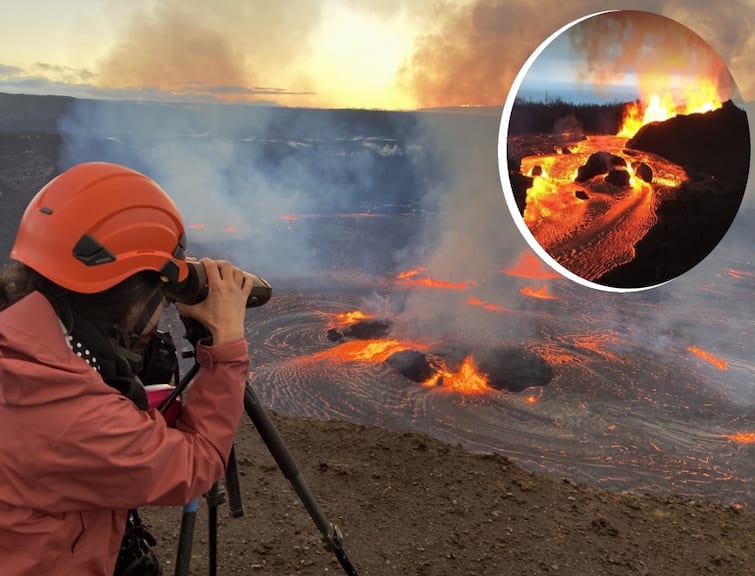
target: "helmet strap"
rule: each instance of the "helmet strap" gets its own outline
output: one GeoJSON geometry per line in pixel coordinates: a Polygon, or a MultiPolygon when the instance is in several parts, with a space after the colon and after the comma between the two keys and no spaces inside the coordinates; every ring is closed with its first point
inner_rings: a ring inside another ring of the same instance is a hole
{"type": "Polygon", "coordinates": [[[158,287],[142,310],[132,330],[132,333],[136,339],[143,335],[144,331],[155,312],[162,303],[164,296],[162,287],[158,287]]]}

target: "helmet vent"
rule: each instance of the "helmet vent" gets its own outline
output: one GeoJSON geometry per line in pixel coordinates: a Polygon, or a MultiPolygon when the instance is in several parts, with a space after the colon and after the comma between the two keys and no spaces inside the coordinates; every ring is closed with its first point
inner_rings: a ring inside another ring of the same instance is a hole
{"type": "Polygon", "coordinates": [[[88,234],[84,234],[73,248],[73,256],[88,266],[94,266],[115,261],[116,259],[115,255],[111,252],[99,242],[88,234]]]}
{"type": "Polygon", "coordinates": [[[43,214],[46,215],[51,215],[53,214],[53,210],[50,208],[46,206],[42,206],[39,211],[43,214]]]}

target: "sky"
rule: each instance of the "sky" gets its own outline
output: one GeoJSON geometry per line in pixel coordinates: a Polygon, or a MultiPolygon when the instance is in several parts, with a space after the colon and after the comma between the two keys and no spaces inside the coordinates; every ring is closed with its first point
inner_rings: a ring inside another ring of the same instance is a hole
{"type": "Polygon", "coordinates": [[[271,103],[287,106],[341,108],[412,109],[457,106],[502,106],[514,77],[530,55],[551,33],[579,17],[610,7],[647,10],[669,16],[701,36],[726,62],[745,101],[755,99],[755,72],[753,64],[755,0],[732,0],[710,9],[706,0],[651,0],[619,1],[579,0],[555,3],[550,0],[280,0],[132,0],[128,3],[117,0],[0,0],[6,7],[0,20],[0,91],[73,95],[81,97],[171,100],[214,100],[271,103]]]}
{"type": "Polygon", "coordinates": [[[564,100],[573,102],[592,103],[624,102],[638,98],[647,103],[653,96],[667,96],[678,103],[693,100],[706,102],[732,99],[739,101],[740,97],[727,64],[704,39],[687,27],[656,13],[624,10],[603,13],[575,23],[541,45],[542,49],[527,70],[518,93],[521,98],[533,101],[564,100]]]}

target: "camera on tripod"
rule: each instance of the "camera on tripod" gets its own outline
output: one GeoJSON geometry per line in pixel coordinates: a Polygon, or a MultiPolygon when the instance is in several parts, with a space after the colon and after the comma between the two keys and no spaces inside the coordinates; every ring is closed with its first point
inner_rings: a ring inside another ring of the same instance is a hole
{"type": "MultiPolygon", "coordinates": [[[[172,300],[188,305],[199,303],[207,297],[208,291],[208,284],[206,272],[203,264],[197,260],[187,260],[189,274],[185,280],[166,289],[166,295],[172,300]]],[[[253,281],[252,289],[246,303],[246,308],[262,306],[269,300],[272,294],[271,285],[261,277],[251,274],[253,281]]]]}
{"type": "MultiPolygon", "coordinates": [[[[316,501],[274,424],[253,390],[251,383],[247,379],[244,394],[244,408],[284,476],[289,481],[320,533],[324,547],[334,554],[347,576],[357,576],[357,572],[343,549],[342,534],[339,528],[330,522],[316,501]]],[[[158,337],[152,340],[156,349],[148,351],[149,359],[145,357],[145,362],[162,378],[173,372],[177,385],[160,389],[154,400],[159,411],[165,415],[175,407],[174,401],[186,388],[200,369],[196,360],[179,381],[176,351],[171,338],[158,337]]],[[[208,284],[206,271],[201,261],[187,260],[189,274],[183,282],[166,287],[165,295],[173,301],[191,305],[202,301],[208,296],[208,284]]],[[[177,576],[188,576],[194,525],[197,508],[197,499],[184,506],[175,565],[177,576]]],[[[210,536],[208,541],[210,573],[215,575],[217,560],[217,508],[220,500],[217,481],[206,495],[209,507],[208,524],[210,536]]],[[[244,514],[235,455],[232,447],[224,480],[232,517],[238,517],[244,514]]],[[[253,283],[252,289],[246,303],[246,308],[261,306],[268,302],[272,294],[271,285],[261,277],[251,274],[253,283]]],[[[185,337],[195,349],[198,341],[209,334],[206,328],[195,320],[181,316],[186,330],[185,337]]],[[[197,357],[193,352],[189,357],[197,357]]]]}

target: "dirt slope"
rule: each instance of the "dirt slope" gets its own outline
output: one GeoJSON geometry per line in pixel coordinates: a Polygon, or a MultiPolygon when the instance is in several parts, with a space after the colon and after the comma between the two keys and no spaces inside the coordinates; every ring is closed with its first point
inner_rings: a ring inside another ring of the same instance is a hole
{"type": "MultiPolygon", "coordinates": [[[[360,574],[443,575],[641,575],[688,576],[702,574],[755,575],[755,513],[674,498],[621,494],[593,490],[562,479],[547,479],[523,470],[502,456],[473,454],[424,436],[372,428],[341,422],[274,416],[277,427],[321,508],[344,533],[344,549],[360,574]]],[[[333,555],[322,548],[318,531],[248,419],[244,420],[236,443],[246,515],[239,519],[229,518],[227,504],[220,507],[218,574],[299,575],[344,574],[333,555]]],[[[160,542],[158,549],[169,575],[173,573],[181,510],[149,508],[143,512],[160,542]]],[[[192,574],[207,574],[207,506],[202,502],[194,535],[192,574]]]]}

